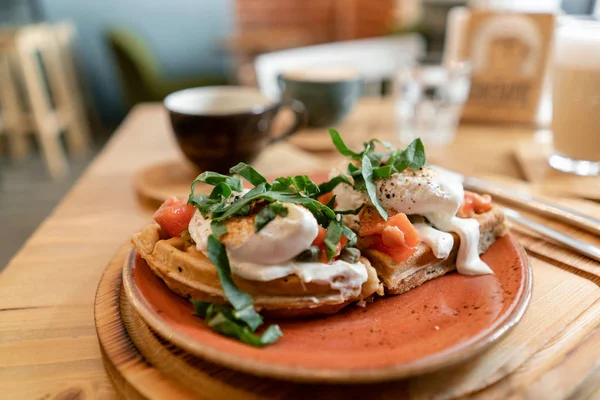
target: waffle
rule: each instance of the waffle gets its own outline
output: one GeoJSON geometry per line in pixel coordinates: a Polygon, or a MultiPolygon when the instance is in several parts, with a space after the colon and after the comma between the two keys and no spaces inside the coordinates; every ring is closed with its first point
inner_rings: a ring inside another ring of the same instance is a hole
{"type": "MultiPolygon", "coordinates": [[[[132,237],[132,242],[138,252],[157,276],[162,279],[171,290],[181,296],[225,305],[227,302],[218,277],[216,268],[204,254],[197,250],[193,242],[179,237],[165,238],[165,234],[157,224],[151,224],[132,237]]],[[[331,289],[329,285],[315,282],[304,283],[297,276],[293,275],[265,282],[248,280],[232,274],[233,281],[242,290],[250,294],[254,300],[255,308],[267,315],[278,317],[302,317],[335,313],[344,307],[354,302],[367,300],[376,293],[384,293],[375,270],[367,259],[362,256],[361,261],[367,266],[368,280],[362,285],[360,293],[356,297],[346,298],[338,291],[331,289]]]]}

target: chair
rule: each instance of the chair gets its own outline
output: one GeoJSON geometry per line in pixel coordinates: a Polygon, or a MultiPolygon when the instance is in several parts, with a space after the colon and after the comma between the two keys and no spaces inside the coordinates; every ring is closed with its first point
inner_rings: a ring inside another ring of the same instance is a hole
{"type": "Polygon", "coordinates": [[[55,179],[66,174],[68,166],[65,152],[59,136],[64,132],[67,145],[72,153],[78,155],[84,154],[89,149],[90,130],[83,109],[78,87],[74,80],[74,70],[69,67],[70,61],[65,59],[60,36],[53,25],[41,24],[24,27],[5,32],[0,57],[0,104],[4,128],[9,138],[11,155],[17,159],[23,158],[30,152],[26,135],[30,132],[35,133],[51,176],[55,179]]]}
{"type": "Polygon", "coordinates": [[[416,34],[403,35],[330,43],[263,54],[257,57],[254,64],[259,87],[263,94],[274,101],[280,98],[280,90],[277,80],[277,76],[286,70],[308,68],[356,68],[367,83],[376,83],[380,88],[384,80],[392,78],[399,68],[414,63],[425,54],[425,46],[422,37],[416,34]]]}
{"type": "Polygon", "coordinates": [[[109,45],[117,64],[121,78],[127,102],[130,107],[140,102],[161,101],[170,93],[179,90],[192,87],[228,84],[225,76],[205,76],[182,80],[170,80],[165,77],[155,56],[143,39],[128,29],[122,28],[112,28],[107,33],[109,45]]]}

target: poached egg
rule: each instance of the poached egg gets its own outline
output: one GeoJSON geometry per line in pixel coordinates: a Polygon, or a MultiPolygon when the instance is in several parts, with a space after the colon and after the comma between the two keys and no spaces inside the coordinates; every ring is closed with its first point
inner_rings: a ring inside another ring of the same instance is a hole
{"type": "MultiPolygon", "coordinates": [[[[303,207],[292,203],[285,203],[288,212],[285,217],[277,216],[258,232],[254,232],[253,224],[246,224],[244,232],[232,231],[227,235],[235,235],[235,240],[223,240],[227,252],[232,273],[249,280],[260,281],[270,281],[290,275],[296,275],[305,283],[313,282],[321,284],[328,284],[333,290],[338,290],[344,299],[354,297],[361,293],[362,284],[368,280],[367,268],[363,262],[351,263],[341,260],[336,260],[326,265],[320,262],[299,262],[295,258],[310,246],[318,234],[318,223],[310,211],[303,207]]],[[[188,226],[191,238],[195,241],[197,249],[208,256],[208,238],[212,233],[210,219],[202,216],[197,210],[188,226]]]]}
{"type": "MultiPolygon", "coordinates": [[[[422,226],[416,226],[423,242],[433,249],[435,256],[442,259],[448,256],[454,240],[447,232],[454,232],[461,238],[456,262],[456,266],[459,273],[469,275],[492,274],[492,270],[479,258],[478,247],[480,233],[479,224],[476,219],[462,219],[455,216],[464,199],[464,190],[461,182],[452,175],[430,167],[425,167],[416,171],[408,170],[394,174],[390,177],[376,180],[376,184],[378,201],[385,210],[410,215],[421,215],[427,218],[435,229],[428,229],[422,226]]],[[[365,193],[360,193],[360,200],[355,195],[346,198],[343,208],[356,208],[368,199],[365,193]]],[[[341,184],[334,191],[338,199],[344,198],[350,190],[357,194],[349,185],[341,184]]],[[[342,208],[338,202],[338,208],[342,208]]]]}

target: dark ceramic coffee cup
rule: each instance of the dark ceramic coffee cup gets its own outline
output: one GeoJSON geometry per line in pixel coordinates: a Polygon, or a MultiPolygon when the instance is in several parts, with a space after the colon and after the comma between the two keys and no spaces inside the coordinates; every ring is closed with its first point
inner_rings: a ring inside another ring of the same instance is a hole
{"type": "Polygon", "coordinates": [[[169,94],[164,101],[164,105],[169,112],[171,124],[179,146],[187,158],[202,171],[214,171],[224,173],[239,162],[252,162],[266,146],[287,138],[301,128],[306,123],[306,114],[303,104],[295,100],[279,102],[271,102],[255,88],[231,86],[213,86],[187,89],[169,94]],[[294,112],[295,120],[289,129],[276,136],[272,136],[271,129],[274,118],[286,106],[294,112]]]}
{"type": "Polygon", "coordinates": [[[362,80],[357,73],[350,71],[340,71],[306,70],[304,71],[290,71],[282,73],[278,77],[279,85],[282,91],[282,97],[284,101],[293,99],[301,101],[306,108],[308,116],[308,126],[315,127],[329,127],[338,123],[354,108],[360,96],[362,89],[362,80]]]}

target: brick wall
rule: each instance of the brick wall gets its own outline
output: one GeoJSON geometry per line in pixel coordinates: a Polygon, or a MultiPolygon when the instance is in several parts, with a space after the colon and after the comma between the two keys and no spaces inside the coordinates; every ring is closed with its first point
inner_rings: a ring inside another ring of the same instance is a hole
{"type": "Polygon", "coordinates": [[[266,32],[270,31],[291,33],[304,36],[311,42],[317,43],[370,37],[384,35],[389,31],[388,25],[394,9],[395,0],[236,0],[236,26],[239,33],[252,32],[266,32]]]}

